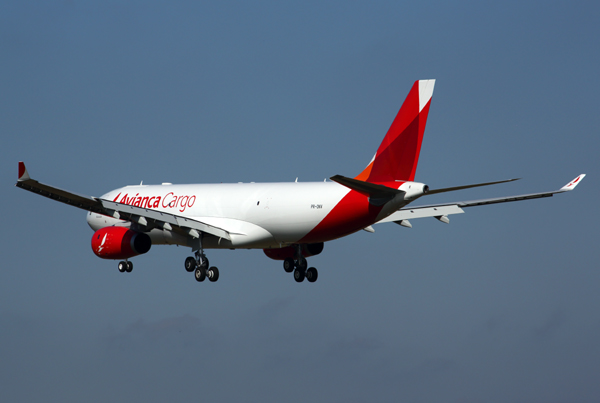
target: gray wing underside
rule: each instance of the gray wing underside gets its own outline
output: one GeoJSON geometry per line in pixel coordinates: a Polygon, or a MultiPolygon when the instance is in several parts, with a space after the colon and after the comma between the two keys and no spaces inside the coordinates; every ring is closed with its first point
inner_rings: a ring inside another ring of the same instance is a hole
{"type": "Polygon", "coordinates": [[[582,174],[558,190],[546,192],[535,193],[513,196],[502,197],[465,201],[409,207],[402,208],[389,216],[379,221],[378,223],[394,222],[407,227],[411,226],[408,220],[417,218],[434,217],[443,222],[448,223],[448,215],[464,213],[463,208],[518,201],[551,197],[555,194],[566,192],[574,189],[577,185],[586,175],[582,174]]]}
{"type": "Polygon", "coordinates": [[[197,220],[156,210],[132,206],[95,197],[85,196],[44,184],[30,178],[23,165],[24,173],[17,181],[16,186],[48,198],[82,209],[137,224],[145,230],[156,228],[174,232],[194,238],[199,238],[201,232],[225,239],[231,240],[230,233],[224,229],[207,224],[197,220]]]}

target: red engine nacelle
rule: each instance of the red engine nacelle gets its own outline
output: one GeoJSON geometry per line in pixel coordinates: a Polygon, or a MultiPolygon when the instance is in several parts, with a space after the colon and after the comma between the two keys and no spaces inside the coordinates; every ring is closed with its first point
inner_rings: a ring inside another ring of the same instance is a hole
{"type": "MultiPolygon", "coordinates": [[[[263,249],[264,253],[270,258],[276,260],[284,260],[287,258],[296,258],[296,246],[287,246],[289,247],[267,249],[263,249]]],[[[302,256],[307,257],[314,256],[319,254],[323,251],[324,247],[324,242],[308,244],[302,244],[301,246],[302,256]]]]}
{"type": "Polygon", "coordinates": [[[151,239],[147,234],[134,231],[124,227],[112,226],[99,229],[94,234],[91,241],[92,251],[99,257],[105,259],[125,259],[148,252],[151,246],[151,239]]]}

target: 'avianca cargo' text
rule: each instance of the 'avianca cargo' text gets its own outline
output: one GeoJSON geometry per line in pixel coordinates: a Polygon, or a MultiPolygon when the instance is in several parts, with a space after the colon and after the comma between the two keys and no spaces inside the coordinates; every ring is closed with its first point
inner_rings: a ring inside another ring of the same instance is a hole
{"type": "Polygon", "coordinates": [[[179,212],[184,212],[188,207],[192,207],[196,200],[196,196],[178,195],[172,192],[168,192],[164,197],[158,196],[140,196],[139,193],[130,197],[127,193],[120,198],[121,194],[120,192],[112,201],[124,204],[131,205],[136,207],[149,208],[155,209],[160,207],[165,208],[177,208],[179,212]]]}

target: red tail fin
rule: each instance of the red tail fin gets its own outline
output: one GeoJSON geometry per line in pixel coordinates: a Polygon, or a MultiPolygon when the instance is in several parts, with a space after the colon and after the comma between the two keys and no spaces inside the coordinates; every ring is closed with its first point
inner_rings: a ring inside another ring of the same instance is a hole
{"type": "Polygon", "coordinates": [[[371,163],[354,179],[370,182],[384,182],[398,180],[414,181],[424,131],[434,87],[435,80],[420,80],[415,82],[375,155],[371,163]]]}

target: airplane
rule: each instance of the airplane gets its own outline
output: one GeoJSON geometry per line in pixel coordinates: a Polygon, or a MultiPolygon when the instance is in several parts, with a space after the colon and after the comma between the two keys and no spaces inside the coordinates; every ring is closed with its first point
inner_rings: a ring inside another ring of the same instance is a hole
{"type": "Polygon", "coordinates": [[[449,224],[449,215],[463,213],[463,208],[547,197],[573,190],[586,175],[582,174],[561,188],[554,191],[470,201],[416,206],[408,205],[424,196],[514,181],[513,179],[430,190],[426,184],[414,181],[424,132],[436,80],[418,80],[413,85],[372,160],[360,174],[353,178],[336,175],[322,182],[210,184],[173,184],[125,186],[111,191],[99,197],[84,196],[43,184],[31,178],[23,162],[19,162],[17,187],[88,211],[87,222],[94,231],[91,242],[92,251],[100,258],[118,260],[119,272],[131,272],[133,268],[130,258],[148,252],[152,245],[171,244],[190,247],[193,254],[184,260],[185,271],[193,272],[197,281],[218,281],[219,269],[209,264],[205,249],[262,249],[269,258],[282,261],[285,272],[292,273],[296,282],[315,282],[319,276],[316,267],[308,267],[307,258],[322,253],[325,243],[363,230],[374,233],[373,224],[392,222],[410,228],[412,219],[432,217],[449,224]]]}

